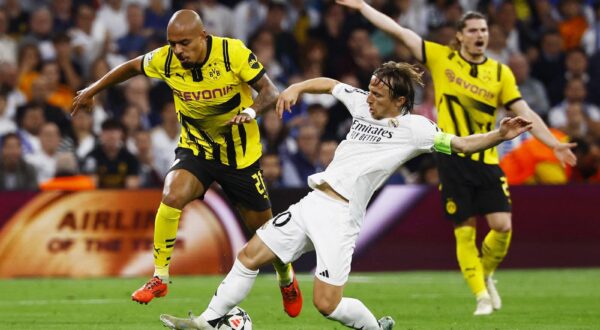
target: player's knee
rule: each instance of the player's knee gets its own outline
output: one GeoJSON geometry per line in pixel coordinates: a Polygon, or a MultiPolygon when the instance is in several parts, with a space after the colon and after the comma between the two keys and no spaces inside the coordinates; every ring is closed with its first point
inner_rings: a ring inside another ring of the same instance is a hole
{"type": "Polygon", "coordinates": [[[189,197],[187,193],[183,191],[175,189],[169,189],[165,188],[163,192],[162,199],[162,203],[177,209],[183,209],[188,202],[189,201],[189,197]]]}
{"type": "Polygon", "coordinates": [[[320,295],[316,293],[313,297],[313,303],[316,308],[323,316],[327,316],[333,313],[340,301],[340,300],[335,297],[326,295],[320,295]]]}
{"type": "Polygon", "coordinates": [[[510,221],[505,221],[507,222],[496,223],[495,225],[491,226],[491,229],[497,232],[504,233],[506,233],[512,231],[512,225],[510,221]]]}

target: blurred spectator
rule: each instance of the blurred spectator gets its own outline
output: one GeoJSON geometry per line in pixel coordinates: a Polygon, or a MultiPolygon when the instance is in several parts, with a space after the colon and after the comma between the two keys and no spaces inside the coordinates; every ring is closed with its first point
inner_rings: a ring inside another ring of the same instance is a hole
{"type": "MultiPolygon", "coordinates": [[[[51,78],[41,75],[32,82],[32,90],[31,101],[27,104],[34,104],[41,107],[43,109],[45,120],[56,123],[64,136],[72,136],[72,133],[69,114],[62,109],[48,103],[50,90],[49,81],[51,78]]],[[[17,114],[20,110],[22,106],[17,109],[17,114]]]]}
{"type": "Polygon", "coordinates": [[[16,117],[18,128],[18,134],[21,140],[21,150],[24,155],[40,152],[41,148],[39,137],[39,132],[46,121],[43,107],[34,103],[32,103],[24,106],[17,111],[17,117],[16,117]]]}
{"type": "MultiPolygon", "coordinates": [[[[455,38],[457,30],[455,24],[451,23],[446,23],[436,28],[431,30],[430,37],[431,35],[431,41],[444,45],[450,45],[455,38]]],[[[410,54],[410,52],[407,53],[410,54]]]]}
{"type": "Polygon", "coordinates": [[[123,126],[124,130],[124,138],[126,147],[132,154],[137,155],[137,151],[135,137],[137,131],[143,130],[142,124],[141,109],[137,105],[133,104],[128,104],[125,108],[120,118],[120,121],[123,126]]]}
{"type": "Polygon", "coordinates": [[[278,61],[282,66],[284,70],[287,74],[293,74],[298,69],[298,45],[292,33],[285,29],[286,15],[286,11],[285,2],[281,1],[281,2],[272,1],[269,2],[267,15],[264,23],[262,27],[273,34],[275,45],[275,55],[278,61]]]}
{"type": "Polygon", "coordinates": [[[73,11],[73,0],[52,0],[51,5],[51,10],[54,15],[53,20],[53,26],[52,30],[56,33],[57,32],[62,33],[66,32],[73,27],[74,22],[73,11]]]}
{"type": "Polygon", "coordinates": [[[488,28],[489,34],[489,38],[488,47],[486,51],[486,56],[491,58],[504,64],[507,64],[509,59],[510,55],[516,52],[507,46],[507,40],[506,35],[504,31],[499,24],[490,24],[488,28]]]}
{"type": "Polygon", "coordinates": [[[141,130],[134,133],[135,148],[137,152],[136,156],[140,163],[139,178],[139,188],[161,188],[163,183],[163,178],[156,167],[154,156],[155,158],[150,132],[141,130]]]}
{"type": "Polygon", "coordinates": [[[164,178],[168,172],[175,159],[175,155],[174,151],[177,147],[179,140],[181,129],[177,116],[177,113],[173,102],[169,102],[163,106],[161,114],[161,123],[153,129],[151,135],[154,154],[154,164],[159,173],[161,178],[164,178]]]}
{"type": "Polygon", "coordinates": [[[432,154],[425,154],[420,156],[420,161],[418,165],[415,181],[414,183],[416,184],[433,185],[438,186],[440,183],[439,177],[439,173],[437,169],[437,164],[432,154]]]}
{"type": "Polygon", "coordinates": [[[4,116],[10,118],[14,118],[18,106],[25,104],[26,100],[25,96],[18,88],[18,71],[16,65],[8,62],[0,62],[0,89],[6,91],[7,95],[7,100],[6,109],[4,116]]]}
{"type": "Polygon", "coordinates": [[[28,100],[31,100],[32,87],[31,86],[32,82],[39,76],[39,71],[42,61],[38,47],[34,44],[21,44],[18,55],[18,87],[24,94],[28,100]]]}
{"type": "Polygon", "coordinates": [[[117,48],[117,52],[127,58],[133,58],[142,55],[145,50],[145,46],[148,41],[149,31],[144,29],[144,10],[139,4],[133,3],[128,5],[126,10],[127,30],[126,34],[116,40],[117,48]]]}
{"type": "Polygon", "coordinates": [[[573,48],[566,53],[565,60],[565,70],[561,72],[554,72],[554,78],[548,86],[548,92],[551,104],[555,105],[563,99],[565,88],[567,81],[575,78],[580,79],[585,83],[587,92],[591,90],[588,87],[590,79],[588,72],[588,60],[584,51],[579,48],[573,48]]]}
{"type": "Polygon", "coordinates": [[[282,174],[282,167],[280,158],[278,154],[272,152],[261,155],[263,156],[260,159],[260,168],[261,166],[263,180],[268,190],[275,188],[279,188],[283,187],[282,174]]]}
{"type": "Polygon", "coordinates": [[[435,96],[433,83],[431,78],[425,80],[425,85],[423,89],[423,97],[421,101],[414,107],[413,113],[423,116],[433,121],[433,122],[437,122],[437,110],[435,104],[435,96]]]}
{"type": "Polygon", "coordinates": [[[123,36],[127,33],[127,28],[126,9],[122,0],[104,0],[100,6],[96,14],[96,18],[108,31],[110,40],[114,42],[123,36]]]}
{"type": "Polygon", "coordinates": [[[40,73],[42,77],[37,79],[44,79],[45,83],[45,87],[47,90],[47,95],[46,102],[51,105],[62,109],[66,113],[70,113],[71,106],[73,98],[75,95],[73,90],[66,85],[60,82],[60,67],[57,61],[45,61],[41,67],[40,73]]]}
{"type": "Polygon", "coordinates": [[[578,161],[575,167],[573,167],[569,181],[573,183],[593,183],[597,184],[600,183],[600,140],[595,140],[575,139],[572,141],[577,143],[577,145],[573,151],[577,157],[578,161]]]}
{"type": "Polygon", "coordinates": [[[335,132],[327,132],[326,129],[329,119],[328,110],[323,105],[318,103],[313,103],[315,104],[310,104],[307,108],[307,123],[315,127],[317,131],[319,139],[323,139],[325,138],[330,139],[335,137],[335,132]]]}
{"type": "Polygon", "coordinates": [[[509,59],[508,64],[514,75],[521,94],[523,98],[531,108],[533,110],[544,119],[547,118],[548,112],[550,107],[546,91],[543,84],[538,80],[530,76],[530,69],[529,64],[525,56],[518,54],[512,54],[509,59]]]}
{"type": "Polygon", "coordinates": [[[236,24],[233,24],[233,37],[241,40],[246,44],[249,38],[249,36],[253,34],[261,27],[265,20],[267,15],[269,0],[242,0],[233,8],[233,20],[236,24]]]}
{"type": "MultiPolygon", "coordinates": [[[[518,19],[515,2],[511,1],[501,1],[496,11],[495,22],[503,31],[506,39],[506,45],[509,53],[518,53],[525,50],[536,41],[532,33],[523,22],[518,19]]],[[[494,39],[490,33],[490,43],[494,39]]]]}
{"type": "Polygon", "coordinates": [[[289,130],[278,117],[277,113],[274,111],[268,111],[262,114],[259,127],[262,147],[263,145],[263,153],[273,152],[284,155],[290,152],[296,152],[296,145],[289,136],[289,130]]]}
{"type": "Polygon", "coordinates": [[[596,127],[600,124],[600,121],[594,121],[590,118],[586,114],[584,110],[584,104],[577,102],[567,104],[566,113],[566,117],[567,121],[565,125],[557,127],[567,134],[569,136],[573,138],[585,138],[590,130],[594,129],[596,127]]]}
{"type": "Polygon", "coordinates": [[[41,7],[34,10],[31,15],[29,24],[30,30],[28,34],[21,39],[21,45],[28,44],[35,44],[39,49],[42,61],[55,58],[55,51],[51,39],[53,23],[53,16],[51,11],[46,7],[41,7]]]}
{"type": "Polygon", "coordinates": [[[316,172],[320,172],[325,170],[333,160],[335,153],[335,151],[338,146],[337,140],[326,139],[322,140],[319,146],[319,152],[317,164],[317,168],[316,172]]]}
{"type": "MultiPolygon", "coordinates": [[[[145,16],[144,27],[151,29],[155,31],[165,31],[167,27],[168,22],[172,14],[171,10],[165,6],[163,0],[150,0],[148,6],[145,10],[145,16]]],[[[151,48],[152,49],[159,48],[157,47],[151,48]]]]}
{"type": "Polygon", "coordinates": [[[558,6],[562,18],[558,26],[566,50],[570,49],[580,47],[582,37],[588,26],[583,10],[583,0],[560,0],[558,6]]]}
{"type": "Polygon", "coordinates": [[[327,56],[326,61],[327,75],[331,77],[336,78],[347,72],[351,69],[351,59],[346,56],[341,56],[341,54],[348,54],[347,42],[348,32],[346,25],[346,19],[344,11],[342,7],[332,2],[327,2],[324,6],[322,14],[322,19],[319,25],[315,28],[310,30],[309,34],[312,38],[321,40],[327,48],[327,56]]]}
{"type": "MultiPolygon", "coordinates": [[[[553,150],[548,147],[534,137],[530,137],[508,153],[501,159],[500,165],[506,176],[509,185],[532,184],[562,184],[566,183],[570,168],[564,169],[554,154],[553,150]]],[[[566,142],[569,138],[562,132],[553,128],[549,130],[559,141],[566,142]]],[[[580,161],[578,156],[578,162],[580,161]]]]}
{"type": "MultiPolygon", "coordinates": [[[[84,75],[87,75],[92,63],[97,59],[105,55],[108,49],[110,42],[110,34],[104,24],[98,19],[96,19],[96,14],[94,8],[86,4],[80,4],[77,9],[75,23],[75,27],[69,31],[72,46],[77,59],[79,60],[79,65],[84,69],[84,75]]],[[[126,29],[125,24],[122,29],[126,29]]]]}
{"type": "Polygon", "coordinates": [[[235,21],[233,19],[233,11],[226,6],[220,3],[216,0],[199,0],[199,8],[187,8],[189,9],[193,9],[200,13],[206,30],[210,34],[226,37],[231,37],[233,34],[233,26],[235,21]]]}
{"type": "Polygon", "coordinates": [[[4,7],[8,15],[9,21],[9,34],[19,37],[23,35],[28,31],[29,27],[29,13],[21,7],[21,0],[5,0],[4,7]]]}
{"type": "MultiPolygon", "coordinates": [[[[151,121],[151,108],[149,92],[150,90],[150,82],[145,76],[139,75],[129,79],[125,84],[124,89],[125,107],[132,105],[136,106],[140,111],[140,119],[143,129],[149,129],[151,121]]],[[[110,109],[113,111],[113,115],[117,116],[121,116],[126,109],[122,108],[123,109],[110,109]]]]}
{"type": "Polygon", "coordinates": [[[35,170],[32,166],[25,161],[22,154],[21,143],[19,136],[14,133],[9,133],[1,137],[1,144],[2,147],[0,161],[0,191],[29,190],[37,190],[37,184],[35,170]]]}
{"type": "Polygon", "coordinates": [[[77,114],[77,116],[72,116],[71,121],[74,134],[74,147],[75,153],[79,159],[83,159],[94,149],[95,145],[95,136],[92,129],[93,127],[93,116],[90,112],[86,111],[82,111],[77,114]]]}
{"type": "Polygon", "coordinates": [[[76,158],[71,152],[61,152],[56,157],[56,171],[55,176],[40,184],[40,189],[43,191],[55,190],[68,191],[72,191],[91,190],[96,188],[95,184],[92,178],[86,175],[81,175],[79,172],[79,166],[76,158]]]}
{"type": "Polygon", "coordinates": [[[7,101],[8,93],[4,90],[0,88],[0,137],[8,133],[14,133],[17,129],[16,125],[13,119],[6,115],[7,109],[7,101]]]}
{"type": "Polygon", "coordinates": [[[269,31],[265,29],[259,29],[256,34],[252,36],[249,47],[254,53],[265,69],[268,76],[272,79],[274,83],[280,90],[286,87],[284,84],[287,80],[287,72],[285,72],[275,56],[275,43],[273,34],[269,31]]]}
{"type": "Polygon", "coordinates": [[[287,2],[286,12],[288,28],[293,34],[298,44],[305,45],[309,38],[309,30],[317,26],[320,21],[320,12],[318,11],[310,5],[310,1],[306,0],[292,0],[287,2]]]}
{"type": "Polygon", "coordinates": [[[0,7],[0,62],[8,62],[13,64],[17,64],[17,45],[16,41],[12,37],[7,34],[8,33],[9,19],[7,13],[4,9],[0,7]]]}
{"type": "Polygon", "coordinates": [[[594,17],[595,19],[592,25],[590,25],[583,35],[581,43],[585,50],[588,56],[592,56],[595,54],[600,52],[600,1],[596,0],[593,7],[594,9],[594,17]]]}
{"type": "Polygon", "coordinates": [[[317,129],[311,125],[304,125],[299,128],[297,137],[296,138],[298,149],[295,153],[289,155],[283,159],[283,182],[286,187],[303,187],[307,185],[307,177],[317,172],[317,168],[320,142],[317,129]]]}
{"type": "Polygon", "coordinates": [[[60,83],[65,85],[73,91],[78,90],[81,85],[82,81],[81,77],[82,69],[72,57],[73,52],[69,36],[65,33],[58,33],[53,38],[53,44],[56,51],[56,62],[58,63],[60,71],[60,83]]]}
{"type": "Polygon", "coordinates": [[[100,144],[93,149],[86,157],[83,162],[83,168],[84,172],[92,175],[96,184],[99,188],[123,188],[134,189],[139,187],[140,182],[138,174],[140,165],[138,160],[124,147],[124,129],[121,123],[113,119],[108,119],[102,125],[102,130],[100,134],[100,144]]]}
{"type": "Polygon", "coordinates": [[[565,99],[550,110],[548,117],[549,126],[559,128],[565,128],[569,126],[569,122],[579,122],[579,119],[568,118],[569,114],[574,114],[575,116],[578,112],[572,109],[569,113],[567,110],[570,104],[578,103],[582,105],[583,115],[588,120],[592,122],[600,122],[600,108],[592,104],[585,102],[587,93],[584,81],[579,78],[575,78],[568,81],[564,91],[565,99]]]}
{"type": "Polygon", "coordinates": [[[59,129],[57,125],[51,122],[47,122],[40,128],[39,137],[41,147],[40,150],[25,156],[26,161],[33,165],[36,171],[38,184],[46,181],[55,176],[56,170],[56,162],[59,151],[61,137],[59,129]]]}
{"type": "Polygon", "coordinates": [[[545,32],[541,41],[540,54],[532,65],[532,76],[544,83],[545,87],[548,88],[550,83],[559,72],[564,72],[564,55],[562,51],[563,44],[560,34],[555,30],[545,32]]]}

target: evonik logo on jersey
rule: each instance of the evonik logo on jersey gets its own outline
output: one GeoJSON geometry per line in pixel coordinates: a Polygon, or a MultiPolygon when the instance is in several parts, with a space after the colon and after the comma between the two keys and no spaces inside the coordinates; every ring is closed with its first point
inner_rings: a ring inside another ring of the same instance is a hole
{"type": "Polygon", "coordinates": [[[455,84],[472,93],[483,97],[484,98],[489,100],[494,98],[495,94],[489,91],[484,88],[478,86],[465,80],[460,77],[457,77],[454,71],[450,69],[446,69],[445,74],[449,82],[455,84]]]}
{"type": "Polygon", "coordinates": [[[380,142],[383,138],[387,139],[391,139],[393,135],[393,132],[383,127],[376,126],[354,119],[352,123],[351,128],[349,135],[349,139],[367,142],[380,142]]]}
{"type": "Polygon", "coordinates": [[[215,98],[222,97],[226,95],[234,89],[230,85],[222,88],[216,88],[211,90],[187,91],[181,91],[173,88],[173,94],[183,101],[186,102],[192,101],[207,100],[215,98]]]}

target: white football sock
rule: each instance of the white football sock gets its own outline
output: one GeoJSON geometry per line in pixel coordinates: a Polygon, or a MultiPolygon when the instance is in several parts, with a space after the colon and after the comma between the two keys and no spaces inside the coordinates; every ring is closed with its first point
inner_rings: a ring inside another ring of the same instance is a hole
{"type": "Polygon", "coordinates": [[[228,313],[232,308],[236,306],[245,299],[251,289],[256,278],[259,272],[258,269],[254,271],[246,268],[237,258],[232,268],[224,280],[220,284],[207,309],[202,313],[201,317],[208,321],[220,318],[228,313]]]}
{"type": "Polygon", "coordinates": [[[336,308],[327,318],[337,321],[347,326],[355,329],[374,330],[379,330],[380,328],[378,322],[375,317],[365,305],[359,300],[352,298],[343,297],[336,308]]]}

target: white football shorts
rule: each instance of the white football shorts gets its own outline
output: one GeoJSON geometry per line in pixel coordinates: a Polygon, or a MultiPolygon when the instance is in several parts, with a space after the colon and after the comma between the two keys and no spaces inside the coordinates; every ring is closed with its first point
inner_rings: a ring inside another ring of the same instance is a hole
{"type": "Polygon", "coordinates": [[[315,250],[317,259],[315,276],[325,283],[338,286],[344,285],[347,281],[351,267],[352,256],[360,229],[358,225],[351,220],[348,204],[332,198],[318,190],[311,192],[297,203],[291,206],[288,210],[277,215],[262,226],[256,233],[275,255],[285,263],[293,262],[306,252],[315,250]]]}

